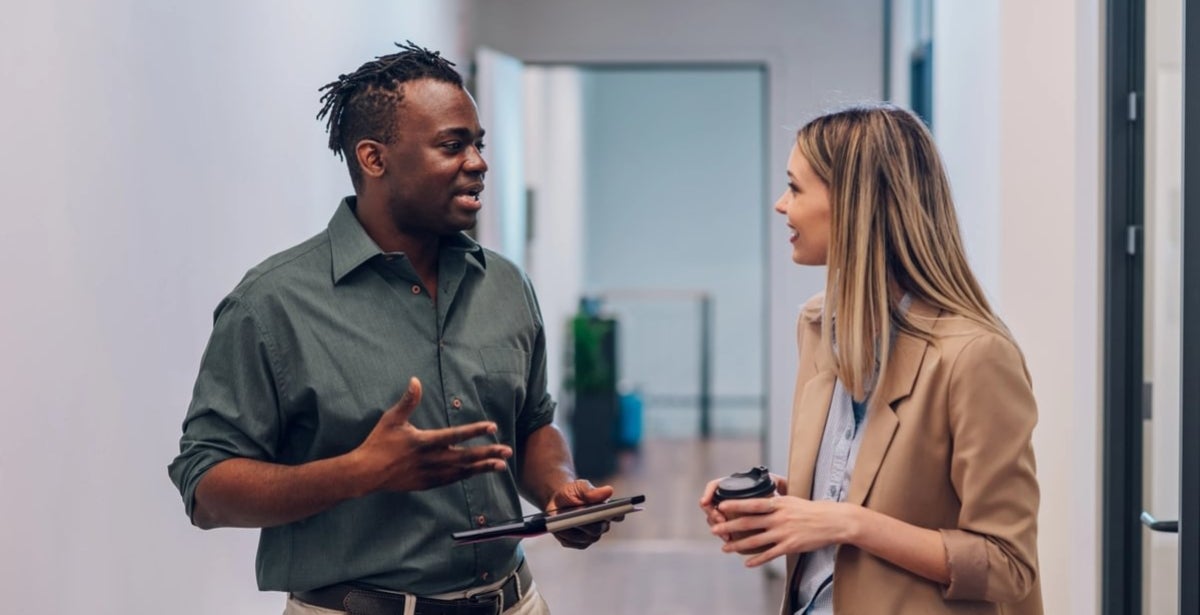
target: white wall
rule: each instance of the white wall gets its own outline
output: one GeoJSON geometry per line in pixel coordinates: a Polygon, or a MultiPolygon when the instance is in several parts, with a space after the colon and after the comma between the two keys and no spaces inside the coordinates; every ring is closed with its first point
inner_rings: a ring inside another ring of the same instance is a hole
{"type": "Polygon", "coordinates": [[[474,62],[475,74],[474,93],[479,109],[480,123],[485,128],[488,146],[486,158],[488,162],[486,207],[480,212],[475,236],[479,242],[501,253],[521,268],[526,268],[527,224],[524,112],[526,108],[524,100],[523,65],[519,60],[486,48],[476,50],[474,62]]]}
{"type": "MultiPolygon", "coordinates": [[[[533,218],[536,222],[528,251],[528,273],[537,293],[546,329],[548,382],[551,393],[557,400],[562,400],[568,326],[568,321],[576,313],[583,286],[583,202],[584,184],[582,94],[582,80],[578,70],[569,66],[545,67],[531,66],[524,70],[526,180],[533,191],[533,218]]],[[[566,424],[561,413],[555,419],[561,424],[566,424]]]]}
{"type": "Polygon", "coordinates": [[[1102,147],[1102,79],[1103,59],[1099,0],[1047,3],[1036,0],[1015,0],[1001,4],[1000,245],[1000,305],[1005,318],[1024,348],[1039,405],[1041,420],[1034,439],[1043,496],[1039,538],[1046,613],[1092,614],[1099,611],[1101,453],[1099,443],[1102,409],[1100,396],[1102,299],[1101,291],[1102,147]]]}
{"type": "Polygon", "coordinates": [[[167,474],[215,304],[260,259],[323,229],[338,199],[351,190],[344,166],[326,149],[323,126],[316,121],[318,87],[408,37],[463,61],[469,45],[461,2],[214,1],[201,3],[91,2],[60,0],[8,5],[0,29],[0,113],[7,121],[0,158],[0,260],[6,263],[0,278],[0,370],[4,394],[0,442],[0,592],[9,607],[40,613],[267,613],[280,611],[282,596],[258,593],[254,585],[254,531],[202,531],[190,527],[167,474]]]}
{"type": "Polygon", "coordinates": [[[1035,0],[979,0],[968,5],[954,0],[934,0],[934,134],[946,161],[970,260],[996,309],[1009,325],[1026,355],[1041,416],[1034,437],[1042,495],[1039,540],[1043,592],[1047,613],[1090,615],[1098,612],[1100,561],[1100,398],[1102,298],[1101,289],[1102,50],[1099,0],[1076,0],[1048,3],[1035,0]]]}
{"type": "MultiPolygon", "coordinates": [[[[794,141],[794,132],[805,120],[827,107],[863,99],[878,99],[882,94],[882,3],[878,0],[763,0],[747,3],[712,0],[611,0],[603,3],[584,0],[481,0],[474,14],[474,32],[480,43],[530,62],[759,62],[768,66],[768,112],[767,201],[760,205],[769,209],[775,191],[783,188],[787,156],[794,141]]],[[[825,284],[823,270],[797,268],[791,261],[782,221],[770,215],[765,233],[768,253],[768,392],[769,414],[768,465],[784,467],[796,364],[795,324],[800,304],[825,284]]]]}
{"type": "MultiPolygon", "coordinates": [[[[973,269],[991,300],[1000,299],[999,259],[1000,191],[1000,83],[999,77],[1000,31],[999,15],[1001,0],[935,0],[933,8],[933,132],[950,177],[967,256],[973,269]]],[[[894,15],[892,19],[906,19],[906,15],[894,15]]]]}
{"type": "Polygon", "coordinates": [[[1021,344],[1033,379],[1041,417],[1033,437],[1042,496],[1039,538],[1042,585],[1047,613],[1088,615],[1099,612],[1100,373],[1102,305],[1101,286],[1101,85],[1102,57],[1099,0],[1044,3],[1036,0],[987,1],[969,11],[949,0],[935,6],[935,123],[935,134],[946,158],[971,259],[995,305],[1021,344]]]}

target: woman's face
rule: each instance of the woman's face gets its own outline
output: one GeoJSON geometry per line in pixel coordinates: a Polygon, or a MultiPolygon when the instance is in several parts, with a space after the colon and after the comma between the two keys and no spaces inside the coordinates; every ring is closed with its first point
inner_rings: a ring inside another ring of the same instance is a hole
{"type": "Polygon", "coordinates": [[[830,230],[831,209],[827,185],[818,178],[798,148],[794,146],[789,157],[787,170],[788,186],[773,206],[775,211],[786,216],[787,225],[791,232],[789,240],[792,245],[792,259],[799,265],[823,265],[827,263],[830,230]]]}

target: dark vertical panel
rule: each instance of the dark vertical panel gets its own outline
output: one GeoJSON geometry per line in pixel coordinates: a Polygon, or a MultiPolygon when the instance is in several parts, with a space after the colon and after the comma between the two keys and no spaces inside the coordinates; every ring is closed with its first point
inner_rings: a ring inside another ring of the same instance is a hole
{"type": "Polygon", "coordinates": [[[1184,124],[1182,242],[1182,355],[1180,505],[1179,539],[1180,543],[1180,614],[1200,613],[1200,376],[1200,255],[1200,78],[1194,78],[1200,71],[1193,72],[1189,67],[1200,67],[1200,10],[1191,10],[1185,1],[1184,10],[1184,85],[1183,118],[1184,124]]]}
{"type": "Polygon", "coordinates": [[[712,430],[712,359],[713,299],[709,293],[703,293],[699,300],[700,306],[700,323],[699,400],[699,411],[700,415],[699,432],[701,439],[706,440],[710,438],[712,430]]]}
{"type": "Polygon", "coordinates": [[[883,78],[882,99],[886,101],[892,101],[892,90],[891,60],[893,40],[892,36],[893,16],[893,0],[882,0],[883,10],[883,28],[882,33],[883,43],[882,74],[883,78]]]}
{"type": "Polygon", "coordinates": [[[1102,611],[1103,615],[1133,615],[1140,612],[1142,561],[1140,517],[1142,501],[1142,424],[1140,411],[1142,382],[1142,246],[1131,255],[1127,250],[1130,227],[1139,231],[1142,225],[1143,177],[1143,139],[1140,103],[1143,90],[1144,58],[1144,0],[1107,0],[1106,137],[1106,206],[1104,239],[1105,269],[1103,482],[1102,611]],[[1139,119],[1130,121],[1131,93],[1137,93],[1133,103],[1139,119]]]}

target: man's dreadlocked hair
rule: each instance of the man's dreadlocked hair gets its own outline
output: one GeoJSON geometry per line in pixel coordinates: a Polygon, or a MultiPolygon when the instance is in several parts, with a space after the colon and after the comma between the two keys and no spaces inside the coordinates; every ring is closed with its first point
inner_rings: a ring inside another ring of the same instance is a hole
{"type": "Polygon", "coordinates": [[[401,84],[417,79],[428,78],[463,87],[462,76],[453,68],[454,63],[442,58],[439,53],[418,46],[408,41],[404,44],[395,43],[402,51],[389,55],[381,56],[364,64],[351,75],[339,75],[338,79],[320,88],[323,107],[316,116],[318,120],[325,119],[331,149],[346,160],[353,184],[357,189],[361,180],[361,170],[354,152],[355,145],[364,138],[386,143],[392,142],[397,132],[395,111],[403,96],[401,84]]]}

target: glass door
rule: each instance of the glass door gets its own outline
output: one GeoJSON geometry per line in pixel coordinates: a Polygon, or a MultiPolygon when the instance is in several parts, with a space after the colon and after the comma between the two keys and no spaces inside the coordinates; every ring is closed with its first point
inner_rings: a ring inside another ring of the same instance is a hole
{"type": "Polygon", "coordinates": [[[1102,614],[1107,615],[1194,615],[1200,612],[1200,204],[1200,76],[1188,73],[1187,66],[1200,67],[1200,10],[1187,11],[1185,0],[1107,0],[1105,235],[1103,510],[1102,614]]]}
{"type": "Polygon", "coordinates": [[[1144,221],[1142,339],[1143,375],[1141,471],[1142,480],[1141,581],[1141,610],[1142,614],[1179,615],[1180,550],[1178,527],[1180,504],[1180,440],[1181,398],[1182,278],[1181,259],[1183,143],[1183,0],[1146,0],[1145,12],[1144,127],[1144,221]]]}

